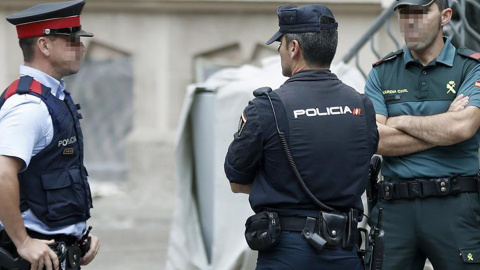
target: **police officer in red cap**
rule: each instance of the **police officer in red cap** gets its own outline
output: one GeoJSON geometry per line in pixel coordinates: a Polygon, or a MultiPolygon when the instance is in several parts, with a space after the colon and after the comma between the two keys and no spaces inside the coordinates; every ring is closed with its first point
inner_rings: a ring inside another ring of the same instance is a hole
{"type": "MultiPolygon", "coordinates": [[[[80,265],[85,265],[94,259],[100,247],[98,238],[90,234],[86,222],[90,216],[92,201],[86,170],[83,164],[83,138],[79,121],[82,117],[78,111],[80,106],[73,103],[71,96],[65,89],[65,83],[62,78],[78,72],[86,49],[79,38],[94,36],[81,28],[80,15],[86,1],[74,1],[40,4],[7,17],[7,21],[15,25],[24,59],[24,64],[20,68],[20,78],[9,85],[0,98],[0,248],[9,252],[14,256],[19,256],[31,264],[31,269],[80,269],[80,265]]],[[[0,255],[0,269],[4,269],[2,263],[0,255]]]]}
{"type": "Polygon", "coordinates": [[[239,128],[225,158],[225,171],[233,192],[248,193],[251,206],[256,214],[247,220],[245,236],[250,248],[259,251],[256,269],[261,270],[314,270],[318,269],[341,270],[364,270],[362,261],[357,252],[357,224],[363,211],[361,196],[366,187],[370,159],[377,149],[378,137],[373,106],[369,99],[343,83],[329,70],[336,51],[338,40],[337,22],[328,7],[318,4],[305,6],[285,5],[278,8],[279,30],[266,43],[279,42],[278,51],[280,55],[283,75],[290,77],[279,89],[261,88],[254,91],[255,97],[245,109],[240,119],[239,128]]]}

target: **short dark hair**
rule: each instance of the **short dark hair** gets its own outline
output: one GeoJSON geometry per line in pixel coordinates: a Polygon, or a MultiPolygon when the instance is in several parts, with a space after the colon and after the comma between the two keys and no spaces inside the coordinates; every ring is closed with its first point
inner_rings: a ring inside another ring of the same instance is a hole
{"type": "MultiPolygon", "coordinates": [[[[298,41],[302,50],[302,55],[308,65],[322,67],[330,66],[331,63],[335,55],[338,43],[338,33],[337,29],[324,29],[319,32],[297,33],[285,33],[286,42],[290,42],[294,40],[298,41]]],[[[335,23],[334,19],[324,15],[321,19],[321,23],[335,23]]]]}
{"type": "MultiPolygon", "coordinates": [[[[34,54],[34,45],[35,47],[37,41],[40,37],[38,36],[34,37],[22,39],[19,40],[19,44],[22,50],[23,55],[24,59],[24,62],[29,62],[33,60],[34,54]]],[[[53,41],[57,38],[56,37],[52,35],[48,35],[47,37],[52,41],[53,41]]]]}
{"type": "Polygon", "coordinates": [[[34,47],[39,37],[33,37],[29,38],[21,39],[19,41],[20,48],[21,47],[24,59],[25,62],[29,62],[33,59],[34,55],[34,47]]]}

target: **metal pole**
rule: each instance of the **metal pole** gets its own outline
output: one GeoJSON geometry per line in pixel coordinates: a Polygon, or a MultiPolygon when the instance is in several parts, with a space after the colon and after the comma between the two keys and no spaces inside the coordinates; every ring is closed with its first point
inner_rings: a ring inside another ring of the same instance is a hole
{"type": "Polygon", "coordinates": [[[372,25],[367,31],[354,45],[349,51],[342,59],[342,62],[347,63],[355,56],[358,52],[368,41],[384,24],[386,20],[388,20],[393,13],[393,8],[396,3],[395,0],[390,6],[382,12],[380,16],[376,19],[372,25]]]}

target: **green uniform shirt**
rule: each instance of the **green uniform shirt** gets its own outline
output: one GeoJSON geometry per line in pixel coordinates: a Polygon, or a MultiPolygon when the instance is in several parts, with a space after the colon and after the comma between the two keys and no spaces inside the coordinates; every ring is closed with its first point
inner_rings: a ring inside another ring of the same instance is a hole
{"type": "MultiPolygon", "coordinates": [[[[367,79],[365,92],[372,101],[377,113],[388,117],[403,115],[421,116],[438,114],[446,112],[457,95],[462,94],[470,97],[468,106],[475,106],[480,107],[480,63],[478,54],[468,49],[457,49],[451,44],[449,39],[445,38],[445,44],[440,55],[426,66],[413,58],[408,48],[390,54],[375,64],[367,79]]],[[[466,141],[450,146],[440,146],[427,150],[407,155],[395,157],[384,157],[382,172],[384,176],[405,178],[442,177],[457,175],[476,175],[479,169],[478,152],[480,134],[478,130],[474,137],[466,141]]]]}

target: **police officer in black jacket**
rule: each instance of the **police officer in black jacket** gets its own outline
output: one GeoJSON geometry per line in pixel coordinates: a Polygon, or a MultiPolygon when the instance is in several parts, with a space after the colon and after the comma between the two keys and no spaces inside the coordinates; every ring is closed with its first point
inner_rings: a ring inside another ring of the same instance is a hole
{"type": "Polygon", "coordinates": [[[304,6],[284,5],[278,8],[280,30],[266,43],[280,42],[278,49],[280,55],[283,75],[290,77],[278,90],[258,89],[254,93],[257,97],[250,102],[241,116],[239,127],[229,148],[225,162],[225,171],[233,192],[248,193],[252,210],[257,214],[247,221],[246,238],[250,247],[259,251],[256,270],[267,269],[343,269],[363,269],[361,259],[357,254],[357,234],[356,225],[363,212],[361,197],[366,188],[370,158],[377,150],[378,138],[374,109],[369,99],[341,82],[329,69],[335,54],[338,41],[337,23],[331,11],[324,5],[308,5],[304,6]]]}

